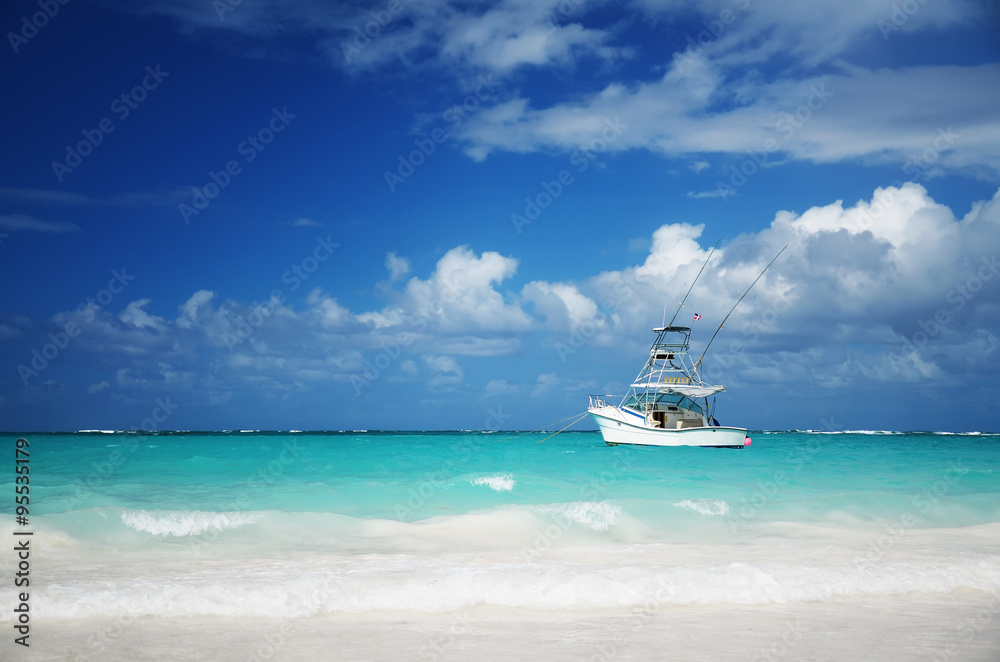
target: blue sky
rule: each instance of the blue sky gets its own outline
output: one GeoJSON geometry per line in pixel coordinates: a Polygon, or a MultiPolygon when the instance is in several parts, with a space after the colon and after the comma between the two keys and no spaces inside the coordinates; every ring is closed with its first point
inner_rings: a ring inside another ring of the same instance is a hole
{"type": "Polygon", "coordinates": [[[748,284],[783,245],[789,247],[730,319],[704,364],[710,377],[729,386],[717,409],[722,423],[752,428],[997,430],[1000,309],[1000,14],[986,2],[580,1],[298,3],[182,0],[144,2],[7,2],[2,14],[5,139],[0,171],[0,428],[10,430],[157,429],[532,429],[585,410],[588,393],[622,393],[642,363],[666,304],[671,313],[715,243],[721,243],[683,311],[699,350],[748,284]]]}

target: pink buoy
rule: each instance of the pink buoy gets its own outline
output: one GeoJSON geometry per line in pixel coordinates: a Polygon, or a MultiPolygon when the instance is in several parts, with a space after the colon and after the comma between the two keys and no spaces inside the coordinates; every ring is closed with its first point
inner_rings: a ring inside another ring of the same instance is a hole
{"type": "Polygon", "coordinates": [[[746,436],[744,443],[745,446],[747,446],[751,445],[752,441],[751,438],[747,437],[746,436]]]}

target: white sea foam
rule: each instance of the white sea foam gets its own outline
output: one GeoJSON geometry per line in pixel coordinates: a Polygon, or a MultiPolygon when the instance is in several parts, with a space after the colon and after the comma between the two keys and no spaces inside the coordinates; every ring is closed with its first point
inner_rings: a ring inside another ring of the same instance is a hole
{"type": "Polygon", "coordinates": [[[558,519],[564,519],[584,525],[594,530],[605,531],[617,524],[622,511],[620,506],[607,501],[601,502],[576,502],[538,506],[531,507],[537,512],[553,515],[558,519]]]}
{"type": "MultiPolygon", "coordinates": [[[[752,562],[720,561],[681,565],[662,562],[665,550],[659,550],[658,564],[652,557],[658,550],[651,550],[642,558],[629,557],[642,565],[624,565],[615,555],[603,556],[597,548],[590,548],[575,557],[526,563],[498,556],[490,563],[454,555],[414,558],[363,556],[299,559],[211,560],[192,568],[189,564],[170,562],[133,566],[109,563],[101,575],[69,575],[39,589],[46,598],[38,603],[38,615],[49,619],[130,616],[182,617],[213,616],[299,617],[335,613],[397,612],[440,613],[482,606],[543,610],[629,609],[639,607],[679,605],[745,605],[824,601],[854,597],[899,596],[915,591],[945,595],[960,588],[994,592],[1000,589],[1000,569],[995,560],[972,556],[946,562],[880,565],[860,574],[852,564],[781,563],[759,559],[752,562]]],[[[12,620],[13,609],[0,610],[0,622],[12,620]]]]}
{"type": "Polygon", "coordinates": [[[954,432],[940,431],[938,432],[933,432],[925,433],[930,435],[953,436],[996,436],[991,433],[984,433],[980,431],[958,432],[954,432]]]}
{"type": "MultiPolygon", "coordinates": [[[[881,430],[817,430],[807,429],[805,430],[795,430],[794,433],[809,434],[838,435],[864,435],[887,436],[897,436],[907,434],[899,431],[881,430]]],[[[781,434],[781,432],[776,433],[781,434]]]]}
{"type": "Polygon", "coordinates": [[[717,499],[699,499],[689,500],[675,501],[672,505],[676,507],[689,509],[703,515],[712,516],[726,516],[730,511],[730,507],[725,501],[717,499]]]}
{"type": "Polygon", "coordinates": [[[516,483],[511,474],[502,474],[504,475],[483,476],[477,477],[470,480],[471,485],[485,485],[498,492],[512,491],[516,483]]]}
{"type": "Polygon", "coordinates": [[[122,509],[120,515],[122,523],[134,530],[161,536],[185,536],[198,535],[209,530],[219,531],[232,529],[259,521],[266,515],[261,512],[220,512],[198,511],[155,511],[122,509]]]}
{"type": "MultiPolygon", "coordinates": [[[[31,588],[38,591],[37,615],[47,618],[129,617],[289,617],[345,613],[401,612],[441,613],[482,606],[551,611],[646,608],[650,606],[783,604],[906,595],[913,592],[946,597],[954,591],[967,589],[1000,594],[1000,523],[951,529],[908,529],[903,536],[890,529],[856,529],[783,523],[764,528],[764,537],[728,542],[647,543],[623,536],[631,524],[629,515],[611,500],[500,508],[409,523],[317,513],[221,513],[104,509],[45,517],[48,569],[31,588]],[[238,540],[222,540],[210,550],[162,538],[233,526],[267,516],[238,540]],[[125,554],[117,550],[122,541],[106,534],[114,522],[101,520],[104,515],[151,534],[125,554]],[[70,528],[52,544],[62,525],[70,528]]],[[[0,596],[0,624],[14,619],[13,597],[0,596]]],[[[10,536],[15,524],[0,518],[0,536],[10,536]]]]}

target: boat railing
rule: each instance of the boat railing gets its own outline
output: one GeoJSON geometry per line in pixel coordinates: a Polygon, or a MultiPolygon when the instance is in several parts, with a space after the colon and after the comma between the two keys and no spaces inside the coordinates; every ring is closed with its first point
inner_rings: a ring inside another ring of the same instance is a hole
{"type": "Polygon", "coordinates": [[[689,345],[681,343],[665,343],[661,344],[654,344],[650,349],[650,354],[687,354],[689,350],[689,345]]]}
{"type": "Polygon", "coordinates": [[[589,408],[601,408],[611,406],[604,398],[613,397],[615,396],[606,395],[589,395],[589,408]]]}

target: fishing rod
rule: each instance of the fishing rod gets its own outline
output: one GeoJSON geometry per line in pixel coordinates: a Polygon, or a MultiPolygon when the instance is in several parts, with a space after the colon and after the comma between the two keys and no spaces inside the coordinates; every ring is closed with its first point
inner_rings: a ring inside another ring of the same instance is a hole
{"type": "Polygon", "coordinates": [[[730,315],[734,312],[736,308],[753,287],[760,279],[768,269],[787,248],[787,243],[772,260],[768,264],[741,296],[727,314],[710,340],[702,354],[692,368],[696,371],[710,347],[728,319],[730,315]]]}
{"type": "Polygon", "coordinates": [[[710,252],[685,296],[680,303],[678,308],[671,320],[670,324],[667,326],[672,326],[687,299],[715,251],[722,240],[719,240],[710,252]]]}

